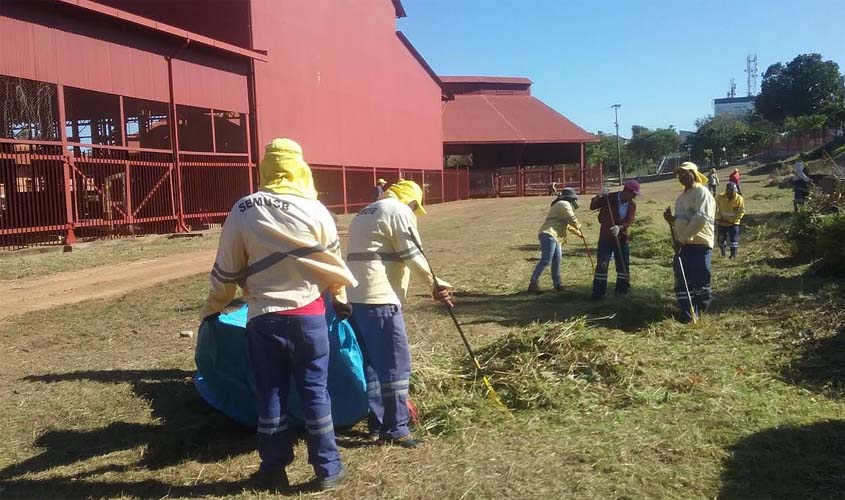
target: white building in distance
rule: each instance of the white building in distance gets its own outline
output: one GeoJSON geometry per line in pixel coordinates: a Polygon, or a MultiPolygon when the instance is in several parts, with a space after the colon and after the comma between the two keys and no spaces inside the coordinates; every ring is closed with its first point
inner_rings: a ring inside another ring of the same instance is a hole
{"type": "Polygon", "coordinates": [[[735,118],[741,118],[754,110],[755,96],[748,96],[746,97],[731,97],[714,99],[714,116],[718,116],[723,114],[727,114],[735,118]]]}

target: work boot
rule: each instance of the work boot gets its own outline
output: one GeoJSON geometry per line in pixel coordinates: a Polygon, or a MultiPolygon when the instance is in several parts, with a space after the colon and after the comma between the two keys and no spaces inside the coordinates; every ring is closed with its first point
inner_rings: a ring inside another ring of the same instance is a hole
{"type": "Polygon", "coordinates": [[[557,285],[555,286],[554,287],[555,291],[560,292],[566,291],[563,285],[557,285]]]}
{"type": "Polygon", "coordinates": [[[323,491],[332,490],[338,487],[347,477],[347,470],[343,465],[341,469],[337,474],[323,478],[317,478],[315,483],[316,489],[323,491]]]}
{"type": "Polygon", "coordinates": [[[401,438],[393,438],[389,436],[385,436],[380,439],[381,444],[390,444],[397,445],[402,447],[411,449],[419,447],[426,443],[424,440],[418,438],[414,438],[410,436],[406,436],[401,438]]]}
{"type": "Polygon", "coordinates": [[[289,481],[285,470],[271,470],[260,468],[256,472],[251,475],[249,482],[254,489],[272,492],[281,492],[289,488],[289,481]]]}
{"type": "Polygon", "coordinates": [[[537,283],[529,283],[527,290],[528,293],[536,294],[540,294],[543,293],[541,289],[537,283]]]}

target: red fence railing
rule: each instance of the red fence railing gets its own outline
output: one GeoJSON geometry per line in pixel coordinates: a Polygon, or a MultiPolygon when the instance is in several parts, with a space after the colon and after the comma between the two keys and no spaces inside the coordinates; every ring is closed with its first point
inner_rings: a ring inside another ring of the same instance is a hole
{"type": "Polygon", "coordinates": [[[170,151],[71,144],[64,153],[59,145],[31,142],[0,140],[0,248],[16,248],[35,245],[72,243],[78,240],[181,231],[222,223],[235,201],[251,191],[251,166],[246,155],[231,155],[180,153],[177,163],[170,151]]]}

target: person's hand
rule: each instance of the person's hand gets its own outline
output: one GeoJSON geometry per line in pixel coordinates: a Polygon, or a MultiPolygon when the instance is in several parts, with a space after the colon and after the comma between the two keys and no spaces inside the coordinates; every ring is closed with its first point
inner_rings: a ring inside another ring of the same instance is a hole
{"type": "Polygon", "coordinates": [[[672,215],[671,208],[666,207],[668,208],[663,212],[663,217],[668,223],[673,224],[676,218],[672,215]]]}
{"type": "Polygon", "coordinates": [[[584,238],[584,236],[580,228],[581,227],[568,226],[567,228],[571,233],[580,238],[584,238]]]}
{"type": "Polygon", "coordinates": [[[450,288],[438,285],[434,285],[432,292],[432,297],[434,300],[446,303],[450,303],[452,296],[452,289],[450,288]]]}
{"type": "Polygon", "coordinates": [[[618,238],[620,231],[620,226],[616,225],[615,225],[610,228],[610,229],[611,234],[615,237],[618,238]]]}
{"type": "Polygon", "coordinates": [[[684,245],[682,243],[675,241],[673,242],[673,246],[675,254],[679,254],[684,245]]]}
{"type": "Polygon", "coordinates": [[[351,317],[353,309],[351,304],[338,301],[339,300],[333,300],[332,305],[334,312],[337,318],[341,320],[345,320],[351,317]]]}
{"type": "Polygon", "coordinates": [[[609,192],[608,188],[603,186],[600,191],[599,194],[600,197],[604,197],[608,195],[609,193],[609,192]]]}

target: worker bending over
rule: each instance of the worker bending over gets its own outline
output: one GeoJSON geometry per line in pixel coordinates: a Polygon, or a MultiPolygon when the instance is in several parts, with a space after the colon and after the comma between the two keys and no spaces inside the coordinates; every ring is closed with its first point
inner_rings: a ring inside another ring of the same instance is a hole
{"type": "Polygon", "coordinates": [[[562,242],[566,242],[566,234],[567,230],[582,238],[581,227],[575,215],[575,211],[578,207],[576,192],[571,188],[564,188],[561,193],[552,203],[545,219],[539,231],[538,237],[541,251],[541,257],[532,274],[527,291],[531,293],[542,293],[539,283],[539,279],[547,266],[551,265],[552,282],[555,290],[562,291],[563,287],[560,272],[562,242]]]}

